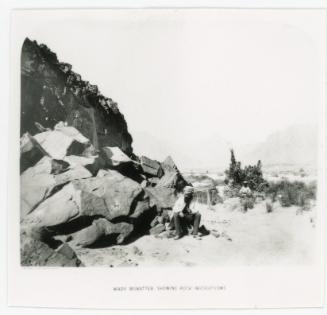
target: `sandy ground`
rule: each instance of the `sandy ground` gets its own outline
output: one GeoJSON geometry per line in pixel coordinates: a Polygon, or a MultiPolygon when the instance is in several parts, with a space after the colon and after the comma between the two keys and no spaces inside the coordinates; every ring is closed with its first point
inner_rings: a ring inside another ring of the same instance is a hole
{"type": "Polygon", "coordinates": [[[274,265],[297,264],[307,264],[312,261],[314,253],[313,247],[315,230],[314,223],[314,209],[296,215],[297,207],[284,208],[276,207],[272,213],[266,213],[265,203],[260,203],[246,213],[227,209],[222,205],[218,205],[209,210],[206,206],[199,206],[202,217],[202,223],[209,229],[218,231],[218,237],[211,234],[195,240],[192,236],[185,236],[181,239],[176,241],[171,238],[160,238],[148,235],[139,238],[132,243],[126,245],[92,249],[84,248],[76,249],[77,254],[86,266],[105,266],[110,267],[133,266],[151,267],[164,266],[210,266],[233,265],[274,265]]]}

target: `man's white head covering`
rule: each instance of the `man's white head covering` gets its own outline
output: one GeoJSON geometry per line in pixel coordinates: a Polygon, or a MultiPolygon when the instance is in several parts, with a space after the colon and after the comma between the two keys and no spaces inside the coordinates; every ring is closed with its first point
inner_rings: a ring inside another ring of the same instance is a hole
{"type": "Polygon", "coordinates": [[[186,186],[184,189],[184,195],[190,195],[194,193],[194,188],[191,186],[186,186]]]}

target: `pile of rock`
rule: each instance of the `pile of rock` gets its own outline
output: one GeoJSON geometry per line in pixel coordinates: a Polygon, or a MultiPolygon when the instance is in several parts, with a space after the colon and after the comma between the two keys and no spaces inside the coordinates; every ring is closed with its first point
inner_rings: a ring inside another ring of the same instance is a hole
{"type": "Polygon", "coordinates": [[[142,233],[147,233],[158,209],[170,209],[175,202],[177,193],[187,184],[170,157],[161,163],[144,156],[138,157],[133,153],[132,138],[128,131],[127,124],[116,103],[110,98],[103,96],[96,85],[92,85],[71,69],[72,65],[58,61],[56,54],[43,44],[39,44],[26,38],[23,44],[21,56],[21,142],[20,150],[21,190],[21,259],[23,265],[56,265],[75,266],[82,265],[72,249],[76,246],[94,246],[99,242],[105,244],[116,243],[120,244],[142,233]]]}
{"type": "Polygon", "coordinates": [[[32,135],[26,132],[21,139],[21,261],[23,265],[40,265],[81,266],[80,261],[72,249],[76,246],[91,247],[100,242],[107,244],[121,244],[141,234],[149,231],[151,222],[156,215],[158,209],[171,209],[177,197],[177,193],[187,184],[170,157],[161,163],[145,157],[128,156],[118,147],[105,147],[95,151],[93,144],[75,128],[60,121],[53,129],[44,129],[39,133],[32,135]]]}

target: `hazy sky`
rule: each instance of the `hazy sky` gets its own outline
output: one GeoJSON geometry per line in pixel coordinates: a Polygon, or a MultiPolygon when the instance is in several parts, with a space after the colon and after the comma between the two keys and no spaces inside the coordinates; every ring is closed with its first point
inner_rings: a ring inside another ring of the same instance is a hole
{"type": "Polygon", "coordinates": [[[74,71],[81,74],[82,78],[98,85],[102,93],[118,102],[120,110],[124,114],[134,141],[135,152],[143,151],[158,158],[167,151],[160,144],[169,144],[169,150],[189,148],[185,155],[193,155],[199,148],[196,144],[218,138],[232,144],[246,144],[261,141],[271,133],[296,123],[316,123],[323,100],[324,61],[325,56],[323,12],[314,10],[154,10],[80,11],[58,11],[49,15],[44,12],[17,13],[21,22],[15,21],[13,30],[17,39],[22,42],[25,37],[47,44],[58,56],[59,60],[71,63],[74,71]],[[152,147],[151,141],[155,141],[157,145],[152,147]]]}

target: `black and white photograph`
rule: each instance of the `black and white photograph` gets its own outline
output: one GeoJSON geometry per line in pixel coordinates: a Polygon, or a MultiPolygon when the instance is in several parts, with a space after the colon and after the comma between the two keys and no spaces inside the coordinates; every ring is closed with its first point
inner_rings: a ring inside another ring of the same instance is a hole
{"type": "MultiPolygon", "coordinates": [[[[313,268],[320,265],[322,237],[324,230],[324,170],[323,166],[325,138],[324,112],[325,102],[325,15],[319,10],[166,9],[59,10],[18,10],[13,18],[15,52],[12,56],[19,81],[18,99],[19,135],[15,142],[20,151],[16,166],[19,171],[19,208],[15,214],[19,244],[19,266],[25,270],[41,270],[45,275],[52,270],[97,270],[124,273],[157,268],[157,273],[169,273],[170,268],[180,268],[190,273],[198,268],[313,268]]],[[[228,290],[223,283],[218,290],[228,290]]]]}

